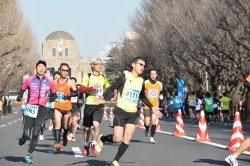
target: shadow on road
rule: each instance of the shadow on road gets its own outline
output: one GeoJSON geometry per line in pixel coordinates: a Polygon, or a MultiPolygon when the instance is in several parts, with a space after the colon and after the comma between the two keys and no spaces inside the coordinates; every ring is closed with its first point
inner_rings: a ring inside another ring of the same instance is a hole
{"type": "Polygon", "coordinates": [[[24,157],[20,157],[10,156],[5,156],[4,159],[8,160],[6,161],[17,162],[23,162],[24,161],[24,157]]]}
{"type": "MultiPolygon", "coordinates": [[[[70,164],[65,164],[68,165],[73,165],[84,164],[82,163],[89,164],[86,166],[110,166],[111,162],[112,161],[109,162],[97,160],[88,160],[86,161],[77,162],[70,164]]],[[[125,165],[127,164],[125,163],[135,163],[133,162],[119,162],[122,163],[125,165]]]]}
{"type": "Polygon", "coordinates": [[[201,159],[193,161],[195,163],[205,163],[218,166],[228,166],[227,162],[223,160],[219,160],[207,159],[201,159]]]}

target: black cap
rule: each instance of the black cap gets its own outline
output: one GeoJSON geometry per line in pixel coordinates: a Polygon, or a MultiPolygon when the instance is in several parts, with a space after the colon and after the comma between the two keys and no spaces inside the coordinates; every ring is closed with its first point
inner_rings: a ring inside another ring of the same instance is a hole
{"type": "Polygon", "coordinates": [[[38,60],[36,64],[36,68],[39,64],[43,64],[46,68],[46,61],[44,60],[38,60]]]}
{"type": "Polygon", "coordinates": [[[127,67],[123,68],[121,72],[123,73],[125,71],[129,71],[131,70],[127,67]]]}

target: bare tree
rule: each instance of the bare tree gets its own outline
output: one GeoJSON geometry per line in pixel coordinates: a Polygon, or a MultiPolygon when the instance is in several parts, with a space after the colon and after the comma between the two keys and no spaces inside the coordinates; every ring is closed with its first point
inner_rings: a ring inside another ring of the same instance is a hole
{"type": "Polygon", "coordinates": [[[32,31],[29,23],[24,19],[24,15],[20,8],[17,0],[1,0],[0,3],[0,60],[1,58],[0,67],[0,73],[1,77],[0,86],[0,94],[3,94],[5,90],[12,86],[12,84],[21,79],[21,77],[34,69],[33,65],[35,60],[37,60],[38,56],[37,47],[37,42],[32,31]]]}
{"type": "Polygon", "coordinates": [[[238,103],[238,93],[241,93],[244,79],[249,72],[248,62],[249,60],[249,41],[250,5],[248,0],[192,0],[142,0],[140,7],[133,16],[130,21],[132,30],[138,34],[138,38],[132,40],[124,39],[122,50],[115,52],[114,57],[120,60],[119,63],[126,63],[136,56],[143,56],[147,62],[147,70],[152,67],[160,69],[160,79],[170,91],[174,90],[177,76],[183,78],[186,82],[190,90],[200,91],[206,91],[206,79],[209,79],[209,91],[216,92],[219,85],[223,86],[225,91],[228,91],[235,107],[238,103]]]}

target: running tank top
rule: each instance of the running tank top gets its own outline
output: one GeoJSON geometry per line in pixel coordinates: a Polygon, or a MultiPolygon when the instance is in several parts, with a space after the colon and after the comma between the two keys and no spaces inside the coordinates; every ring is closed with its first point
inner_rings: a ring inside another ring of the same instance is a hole
{"type": "Polygon", "coordinates": [[[56,95],[57,95],[56,99],[54,103],[54,108],[60,110],[66,111],[70,111],[72,108],[71,100],[70,93],[71,95],[69,84],[68,86],[67,80],[66,82],[62,84],[59,82],[58,81],[55,85],[56,95]]]}

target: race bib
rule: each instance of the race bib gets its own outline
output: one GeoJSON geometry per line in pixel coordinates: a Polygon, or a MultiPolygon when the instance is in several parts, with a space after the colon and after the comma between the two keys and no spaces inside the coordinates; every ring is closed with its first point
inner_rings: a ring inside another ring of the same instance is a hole
{"type": "Polygon", "coordinates": [[[213,108],[217,108],[217,104],[213,104],[213,108]]]}
{"type": "Polygon", "coordinates": [[[57,95],[56,101],[60,103],[63,103],[68,101],[67,95],[66,97],[63,92],[56,92],[56,97],[57,95]]]}
{"type": "Polygon", "coordinates": [[[194,105],[195,105],[196,101],[195,103],[195,100],[190,100],[189,104],[194,105]]]}
{"type": "Polygon", "coordinates": [[[77,98],[79,97],[71,97],[71,103],[77,103],[77,98]]]}
{"type": "Polygon", "coordinates": [[[180,100],[175,100],[175,103],[180,103],[180,100]]]}
{"type": "Polygon", "coordinates": [[[148,98],[153,98],[151,99],[156,98],[158,97],[158,90],[156,89],[149,89],[148,96],[148,98]]]}
{"type": "Polygon", "coordinates": [[[214,103],[210,100],[208,100],[207,103],[208,105],[212,105],[214,103]]]}
{"type": "Polygon", "coordinates": [[[27,116],[34,118],[36,118],[38,113],[38,110],[39,106],[31,105],[30,104],[26,104],[25,110],[24,111],[24,115],[27,116]]]}
{"type": "MultiPolygon", "coordinates": [[[[92,90],[92,94],[96,96],[100,96],[103,95],[103,85],[100,83],[96,83],[100,85],[102,86],[100,88],[96,89],[93,91],[92,90]]],[[[93,85],[97,84],[95,83],[93,83],[93,85]]]]}
{"type": "Polygon", "coordinates": [[[124,99],[131,102],[137,103],[139,98],[140,91],[136,89],[132,88],[127,88],[124,99]]]}

